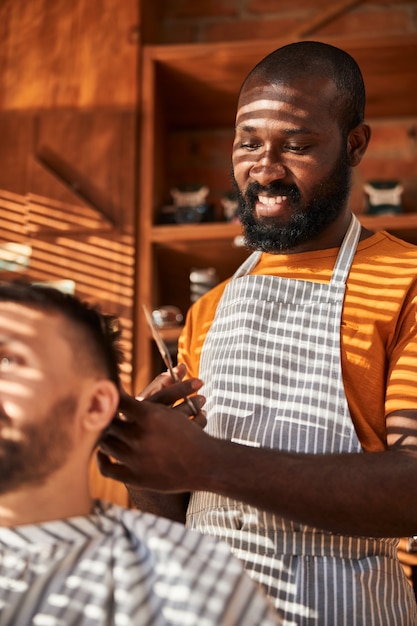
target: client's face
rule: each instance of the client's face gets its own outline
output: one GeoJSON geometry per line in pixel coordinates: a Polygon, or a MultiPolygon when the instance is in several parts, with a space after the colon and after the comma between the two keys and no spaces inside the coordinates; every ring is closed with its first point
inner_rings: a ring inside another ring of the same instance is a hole
{"type": "Polygon", "coordinates": [[[0,493],[6,493],[27,484],[39,484],[65,463],[74,445],[74,418],[76,414],[79,386],[74,366],[74,357],[71,347],[61,331],[64,320],[59,314],[47,313],[25,305],[11,302],[0,302],[0,493]]]}

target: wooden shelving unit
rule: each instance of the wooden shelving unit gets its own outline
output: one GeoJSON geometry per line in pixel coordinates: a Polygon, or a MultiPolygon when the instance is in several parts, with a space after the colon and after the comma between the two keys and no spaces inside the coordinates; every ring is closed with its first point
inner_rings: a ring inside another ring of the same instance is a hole
{"type": "MultiPolygon", "coordinates": [[[[139,391],[156,373],[152,343],[142,313],[142,302],[152,309],[165,304],[175,304],[185,314],[189,304],[189,272],[192,267],[216,266],[220,280],[229,276],[248,253],[232,243],[240,233],[239,224],[220,222],[183,225],[158,225],[160,207],[169,200],[171,188],[182,166],[175,150],[177,142],[189,137],[190,146],[196,137],[209,137],[212,132],[232,138],[237,96],[241,82],[254,64],[275,48],[292,40],[262,40],[215,44],[198,44],[167,46],[144,46],[143,53],[140,117],[140,190],[137,231],[138,248],[136,297],[137,301],[135,373],[134,388],[139,391]]],[[[417,91],[412,88],[417,74],[417,36],[411,36],[358,40],[343,38],[325,40],[350,52],[358,62],[363,72],[367,90],[367,117],[371,119],[396,119],[417,116],[417,91]]],[[[370,229],[417,233],[417,205],[416,212],[391,216],[360,216],[362,223],[370,229]]],[[[229,163],[231,147],[226,141],[221,163],[229,163]]],[[[230,174],[225,165],[224,178],[226,185],[230,174]]],[[[207,175],[214,163],[207,160],[207,175]]],[[[353,207],[360,214],[361,208],[353,207]]]]}
{"type": "MultiPolygon", "coordinates": [[[[206,240],[223,240],[231,241],[242,233],[239,223],[215,222],[207,224],[164,226],[156,226],[151,229],[151,239],[153,243],[171,245],[174,236],[176,241],[192,242],[196,241],[200,242],[206,240]]],[[[365,214],[359,214],[357,215],[361,223],[367,228],[374,231],[385,230],[391,231],[411,229],[417,229],[417,213],[402,213],[393,215],[377,215],[373,216],[365,214]]]]}

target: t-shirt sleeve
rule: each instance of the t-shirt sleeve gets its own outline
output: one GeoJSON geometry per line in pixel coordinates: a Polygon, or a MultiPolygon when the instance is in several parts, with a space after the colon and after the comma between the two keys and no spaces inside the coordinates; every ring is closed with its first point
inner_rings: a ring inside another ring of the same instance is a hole
{"type": "Polygon", "coordinates": [[[389,353],[389,361],[387,377],[387,386],[385,408],[387,416],[391,412],[405,409],[412,410],[417,410],[417,387],[416,383],[417,377],[417,282],[408,293],[401,311],[391,345],[393,346],[389,353]]]}

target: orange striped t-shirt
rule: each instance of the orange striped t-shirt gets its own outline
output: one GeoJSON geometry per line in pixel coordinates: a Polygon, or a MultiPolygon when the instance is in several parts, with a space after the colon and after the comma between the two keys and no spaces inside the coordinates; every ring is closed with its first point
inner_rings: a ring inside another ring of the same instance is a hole
{"type": "MultiPolygon", "coordinates": [[[[382,230],[359,243],[348,278],[341,326],[342,369],[346,395],[357,434],[365,451],[382,450],[386,445],[385,415],[403,409],[417,409],[417,247],[382,230]]],[[[288,255],[276,255],[264,253],[251,274],[277,275],[289,278],[322,282],[329,282],[339,249],[329,249],[288,255]]],[[[197,301],[188,312],[186,324],[179,341],[178,361],[186,363],[189,376],[198,376],[200,356],[205,337],[214,317],[218,303],[228,281],[224,281],[197,301]]]]}

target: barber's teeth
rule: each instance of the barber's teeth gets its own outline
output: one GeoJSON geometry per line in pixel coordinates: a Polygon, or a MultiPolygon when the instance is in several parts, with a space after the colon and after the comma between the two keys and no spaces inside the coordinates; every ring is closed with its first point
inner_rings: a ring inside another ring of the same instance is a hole
{"type": "Polygon", "coordinates": [[[282,203],[285,198],[285,196],[273,196],[275,197],[267,196],[261,196],[262,195],[258,196],[258,198],[261,203],[267,206],[273,206],[276,204],[282,203]]]}

